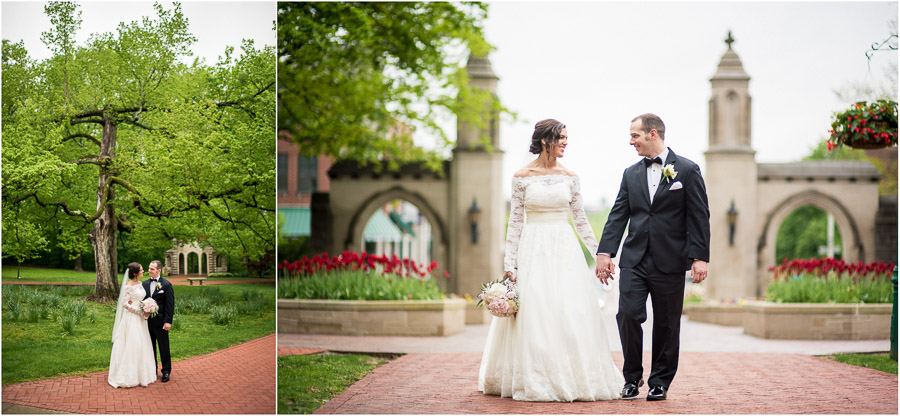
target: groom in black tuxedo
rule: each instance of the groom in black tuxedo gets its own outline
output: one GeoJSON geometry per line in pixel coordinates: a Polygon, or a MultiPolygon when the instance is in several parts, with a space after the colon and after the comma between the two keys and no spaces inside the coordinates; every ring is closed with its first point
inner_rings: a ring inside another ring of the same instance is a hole
{"type": "Polygon", "coordinates": [[[653,316],[651,371],[648,380],[649,387],[648,400],[664,400],[677,369],[679,352],[680,321],[682,313],[686,270],[691,270],[693,283],[701,283],[707,276],[710,234],[709,211],[705,185],[698,166],[693,162],[677,155],[664,144],[665,126],[656,114],[645,114],[632,119],[629,142],[644,159],[625,170],[618,195],[605,225],[597,252],[596,273],[602,284],[613,278],[614,268],[611,257],[615,257],[627,223],[628,230],[619,264],[621,271],[619,307],[617,318],[624,357],[623,373],[626,383],[622,392],[623,399],[635,398],[643,381],[642,353],[643,335],[641,324],[647,320],[646,305],[648,294],[652,302],[653,316]]]}
{"type": "Polygon", "coordinates": [[[151,339],[154,349],[154,361],[156,362],[157,343],[159,351],[159,358],[162,362],[162,382],[169,382],[171,370],[171,358],[169,344],[169,336],[168,332],[171,328],[173,320],[174,300],[174,292],[171,283],[160,276],[162,265],[160,261],[152,260],[149,266],[150,279],[142,282],[148,298],[152,297],[157,303],[159,307],[158,314],[148,320],[148,325],[151,339]]]}

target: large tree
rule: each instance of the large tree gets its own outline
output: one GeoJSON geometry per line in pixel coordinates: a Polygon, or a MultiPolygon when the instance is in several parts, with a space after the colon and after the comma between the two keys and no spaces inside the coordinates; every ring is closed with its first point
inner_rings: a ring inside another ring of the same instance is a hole
{"type": "Polygon", "coordinates": [[[44,8],[54,27],[41,37],[53,55],[39,62],[30,59],[24,45],[3,40],[2,163],[4,257],[7,249],[6,235],[13,230],[27,237],[10,243],[20,244],[15,253],[34,253],[45,218],[67,216],[54,232],[72,234],[63,240],[76,247],[87,240],[93,246],[97,276],[94,300],[114,299],[118,289],[117,240],[120,232],[132,233],[132,240],[157,249],[176,239],[209,243],[228,254],[255,260],[274,249],[275,211],[274,135],[275,131],[275,56],[273,47],[256,48],[251,41],[244,41],[239,53],[229,46],[217,63],[210,65],[196,58],[190,66],[181,62],[196,41],[178,2],[169,10],[155,3],[156,17],[120,24],[115,33],[93,34],[85,45],[76,45],[74,40],[81,21],[77,3],[51,2],[44,8]]]}
{"type": "Polygon", "coordinates": [[[483,37],[481,24],[486,16],[488,5],[483,3],[409,2],[312,2],[292,3],[282,2],[278,6],[279,135],[294,139],[305,156],[326,155],[341,159],[353,159],[364,163],[385,160],[395,167],[398,162],[424,161],[435,170],[439,167],[443,152],[455,142],[440,125],[455,116],[460,121],[482,127],[501,112],[505,112],[496,97],[470,86],[465,70],[465,58],[470,54],[483,57],[492,49],[483,37]],[[412,140],[413,132],[430,134],[438,139],[435,149],[427,151],[415,146],[412,140]]]}

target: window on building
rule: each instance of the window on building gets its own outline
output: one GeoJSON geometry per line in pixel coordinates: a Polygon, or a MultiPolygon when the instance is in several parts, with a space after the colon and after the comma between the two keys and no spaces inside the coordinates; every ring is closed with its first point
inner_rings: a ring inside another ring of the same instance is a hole
{"type": "Polygon", "coordinates": [[[313,157],[309,158],[299,154],[298,161],[298,194],[306,194],[315,192],[317,189],[318,162],[317,157],[313,157]]]}
{"type": "Polygon", "coordinates": [[[288,191],[288,155],[286,154],[279,153],[277,160],[277,186],[279,194],[286,194],[288,191]]]}

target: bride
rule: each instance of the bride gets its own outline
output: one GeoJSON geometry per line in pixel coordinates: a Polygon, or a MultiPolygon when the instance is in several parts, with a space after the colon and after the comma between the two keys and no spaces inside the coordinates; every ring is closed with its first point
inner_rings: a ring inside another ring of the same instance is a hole
{"type": "Polygon", "coordinates": [[[148,315],[141,308],[141,301],[146,297],[144,288],[140,281],[143,274],[143,267],[138,263],[130,263],[127,267],[122,283],[118,300],[112,338],[113,345],[110,360],[108,383],[114,387],[133,387],[138,385],[146,386],[156,380],[156,367],[154,359],[154,351],[151,343],[147,320],[148,315]]]}
{"type": "Polygon", "coordinates": [[[516,282],[521,307],[514,318],[493,318],[479,370],[479,390],[487,394],[527,401],[590,401],[619,399],[624,378],[613,362],[597,296],[593,286],[594,275],[588,267],[581,248],[568,222],[568,216],[571,211],[577,232],[592,254],[598,244],[585,214],[577,176],[557,162],[567,147],[567,130],[561,122],[549,119],[536,123],[530,151],[540,156],[517,172],[512,182],[513,191],[504,261],[505,276],[516,282]]]}

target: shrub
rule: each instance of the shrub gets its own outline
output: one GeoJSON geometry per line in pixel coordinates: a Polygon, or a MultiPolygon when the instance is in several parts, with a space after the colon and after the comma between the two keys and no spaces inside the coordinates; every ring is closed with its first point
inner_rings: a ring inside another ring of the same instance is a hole
{"type": "Polygon", "coordinates": [[[77,322],[75,315],[67,315],[63,314],[65,315],[60,316],[59,321],[64,333],[68,335],[71,335],[77,322]]]}
{"type": "Polygon", "coordinates": [[[216,306],[211,309],[210,315],[213,322],[220,325],[227,325],[232,322],[235,318],[237,314],[233,307],[229,306],[216,306]]]}

